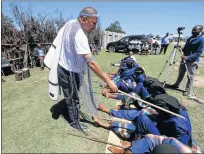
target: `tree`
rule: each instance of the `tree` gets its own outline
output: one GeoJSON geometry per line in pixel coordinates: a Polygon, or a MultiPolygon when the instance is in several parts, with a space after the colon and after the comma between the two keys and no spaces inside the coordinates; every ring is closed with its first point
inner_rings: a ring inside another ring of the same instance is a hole
{"type": "Polygon", "coordinates": [[[162,38],[158,35],[156,35],[156,39],[159,40],[162,38]]]}
{"type": "MultiPolygon", "coordinates": [[[[23,35],[21,39],[22,40],[26,40],[23,42],[31,43],[35,43],[39,42],[43,43],[52,42],[56,36],[60,28],[67,22],[63,17],[62,13],[60,11],[59,16],[59,17],[54,19],[52,18],[48,18],[48,14],[44,13],[38,13],[37,16],[34,16],[32,12],[32,10],[31,3],[28,10],[20,10],[19,6],[13,3],[10,4],[10,5],[13,16],[15,21],[21,30],[23,35]]],[[[56,13],[57,14],[58,14],[57,10],[56,13]]]]}
{"type": "Polygon", "coordinates": [[[154,35],[150,33],[150,34],[147,35],[148,37],[153,38],[154,36],[154,35]]]}
{"type": "Polygon", "coordinates": [[[109,27],[105,29],[107,31],[120,33],[124,33],[125,34],[124,30],[123,32],[121,25],[120,27],[120,22],[118,21],[113,22],[115,23],[111,23],[109,27]]]}
{"type": "Polygon", "coordinates": [[[14,28],[15,26],[14,27],[14,22],[10,17],[6,16],[4,16],[3,12],[2,14],[2,27],[6,28],[4,27],[10,28],[14,28]]]}
{"type": "Polygon", "coordinates": [[[57,31],[58,31],[63,27],[66,22],[64,18],[63,17],[62,11],[61,13],[60,11],[59,17],[54,19],[55,21],[55,23],[57,27],[57,31]]]}
{"type": "Polygon", "coordinates": [[[2,43],[5,44],[10,44],[11,42],[11,44],[16,40],[15,36],[17,35],[15,35],[17,30],[15,29],[14,22],[10,17],[6,16],[2,13],[2,14],[1,18],[2,16],[1,22],[2,20],[2,25],[1,29],[2,33],[2,43]]]}
{"type": "Polygon", "coordinates": [[[100,45],[102,44],[99,42],[102,38],[102,30],[100,20],[100,18],[99,18],[96,26],[94,30],[89,34],[87,36],[90,43],[93,42],[97,43],[95,42],[97,42],[99,46],[100,45]]]}

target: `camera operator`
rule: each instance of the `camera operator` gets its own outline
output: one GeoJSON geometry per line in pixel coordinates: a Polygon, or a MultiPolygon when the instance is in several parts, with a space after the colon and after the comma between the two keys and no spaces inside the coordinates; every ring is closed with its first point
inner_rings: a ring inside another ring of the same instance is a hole
{"type": "Polygon", "coordinates": [[[179,86],[185,74],[186,70],[183,59],[184,60],[185,60],[189,72],[190,78],[190,80],[188,77],[188,80],[185,91],[183,94],[185,96],[191,96],[194,77],[195,72],[198,67],[199,59],[204,49],[204,39],[202,36],[203,25],[196,25],[192,30],[192,36],[189,38],[188,39],[183,49],[183,51],[184,55],[180,58],[182,58],[179,68],[179,74],[175,83],[176,84],[171,85],[172,88],[179,88],[179,86]]]}

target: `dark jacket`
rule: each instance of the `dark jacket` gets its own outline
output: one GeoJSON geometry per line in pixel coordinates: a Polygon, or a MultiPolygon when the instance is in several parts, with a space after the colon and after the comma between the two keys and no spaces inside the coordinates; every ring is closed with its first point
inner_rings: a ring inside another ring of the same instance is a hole
{"type": "Polygon", "coordinates": [[[202,54],[202,53],[204,49],[204,37],[203,39],[202,35],[199,36],[195,38],[194,38],[191,36],[187,41],[185,45],[183,50],[184,54],[184,56],[187,56],[186,62],[199,62],[199,59],[202,54]]]}

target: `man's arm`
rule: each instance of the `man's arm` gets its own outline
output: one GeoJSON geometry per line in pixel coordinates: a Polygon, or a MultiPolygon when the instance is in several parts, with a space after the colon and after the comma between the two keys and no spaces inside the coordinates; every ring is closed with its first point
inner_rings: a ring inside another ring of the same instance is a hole
{"type": "Polygon", "coordinates": [[[197,50],[194,54],[190,55],[185,58],[186,61],[196,60],[199,56],[200,57],[204,49],[204,40],[203,38],[200,42],[200,44],[197,50]]]}
{"type": "Polygon", "coordinates": [[[90,53],[83,55],[84,59],[86,60],[88,65],[96,75],[100,77],[104,82],[106,82],[109,87],[113,92],[117,92],[118,90],[118,89],[114,82],[103,72],[102,71],[98,64],[97,63],[92,57],[92,54],[90,53]]]}

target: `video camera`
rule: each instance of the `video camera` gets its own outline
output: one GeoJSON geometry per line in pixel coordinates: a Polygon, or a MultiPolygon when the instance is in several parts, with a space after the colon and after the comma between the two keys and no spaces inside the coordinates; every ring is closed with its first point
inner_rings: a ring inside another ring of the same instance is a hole
{"type": "Polygon", "coordinates": [[[178,34],[179,33],[186,28],[184,27],[178,27],[177,32],[178,30],[178,34]]]}

